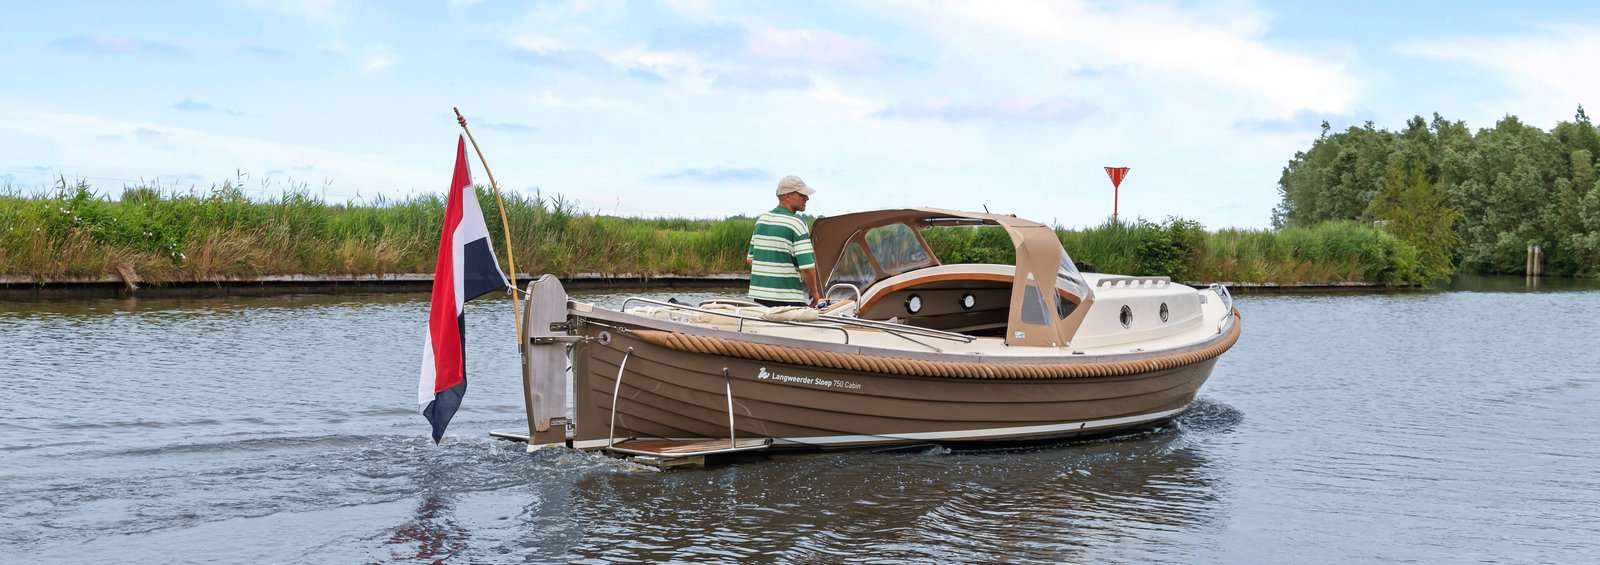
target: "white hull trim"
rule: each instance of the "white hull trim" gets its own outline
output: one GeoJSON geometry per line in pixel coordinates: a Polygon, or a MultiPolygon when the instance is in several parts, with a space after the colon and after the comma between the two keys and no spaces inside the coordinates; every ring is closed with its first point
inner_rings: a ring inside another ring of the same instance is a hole
{"type": "MultiPolygon", "coordinates": [[[[1186,410],[1187,406],[1166,411],[1112,419],[1032,426],[939,432],[926,432],[899,434],[829,436],[787,438],[773,438],[773,445],[845,445],[878,443],[888,440],[915,441],[972,441],[1041,435],[1073,431],[1085,431],[1150,422],[1172,417],[1186,410]]],[[[607,447],[608,440],[573,441],[573,447],[577,449],[594,449],[607,447]]],[[[698,438],[661,438],[677,440],[704,439],[698,438]]]]}

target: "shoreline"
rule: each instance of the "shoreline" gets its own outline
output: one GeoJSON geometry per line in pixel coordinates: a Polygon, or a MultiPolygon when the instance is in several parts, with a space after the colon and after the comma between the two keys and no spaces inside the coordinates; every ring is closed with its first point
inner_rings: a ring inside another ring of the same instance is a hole
{"type": "MultiPolygon", "coordinates": [[[[377,275],[269,275],[254,277],[214,277],[196,280],[148,283],[135,279],[131,281],[115,275],[100,277],[73,277],[41,280],[34,277],[0,275],[0,300],[12,301],[93,298],[251,296],[307,293],[316,294],[429,292],[432,287],[432,275],[421,272],[377,275]]],[[[730,273],[692,276],[668,274],[652,275],[633,273],[580,273],[560,278],[567,289],[700,288],[745,284],[749,275],[730,273]]],[[[1330,294],[1411,291],[1423,289],[1420,284],[1394,285],[1377,282],[1278,283],[1274,282],[1222,282],[1233,295],[1268,294],[1330,294]]],[[[515,278],[521,287],[536,277],[520,272],[515,278]]],[[[1184,281],[1186,285],[1204,288],[1212,282],[1184,281]]]]}

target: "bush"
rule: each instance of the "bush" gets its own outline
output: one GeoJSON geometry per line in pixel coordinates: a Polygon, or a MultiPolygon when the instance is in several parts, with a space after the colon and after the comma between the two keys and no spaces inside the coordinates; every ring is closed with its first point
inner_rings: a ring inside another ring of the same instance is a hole
{"type": "Polygon", "coordinates": [[[975,227],[942,227],[923,230],[922,235],[941,262],[949,264],[965,263],[1002,264],[1010,265],[1015,263],[1015,249],[1009,237],[1003,228],[996,226],[979,226],[975,227]]]}

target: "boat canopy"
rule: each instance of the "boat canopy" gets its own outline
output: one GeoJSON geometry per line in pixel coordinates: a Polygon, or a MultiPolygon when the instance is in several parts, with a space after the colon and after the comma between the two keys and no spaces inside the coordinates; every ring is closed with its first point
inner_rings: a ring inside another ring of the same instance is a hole
{"type": "Polygon", "coordinates": [[[863,291],[879,280],[898,274],[940,264],[920,232],[930,227],[992,225],[1004,228],[1016,249],[1016,262],[1005,337],[1007,345],[1058,347],[1069,345],[1093,300],[1093,294],[1051,227],[1013,216],[923,208],[876,210],[815,219],[811,232],[818,272],[825,273],[825,287],[848,282],[863,291]]]}

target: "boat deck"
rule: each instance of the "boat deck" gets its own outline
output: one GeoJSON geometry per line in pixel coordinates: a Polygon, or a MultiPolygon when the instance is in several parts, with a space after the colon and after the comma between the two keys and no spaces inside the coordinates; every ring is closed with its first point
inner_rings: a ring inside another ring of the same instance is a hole
{"type": "MultiPolygon", "coordinates": [[[[777,322],[742,320],[729,316],[707,316],[664,305],[651,305],[627,310],[629,314],[687,324],[691,326],[807,342],[859,346],[886,350],[1005,357],[1068,356],[1082,358],[1106,358],[1181,348],[1203,341],[1221,332],[1220,321],[1227,313],[1223,300],[1209,300],[1198,303],[1198,309],[1186,317],[1176,318],[1153,330],[1126,330],[1117,324],[1119,298],[1140,293],[1138,289],[1107,289],[1099,291],[1106,296],[1096,304],[1102,312],[1093,313],[1085,325],[1117,334],[1114,338],[1086,335],[1078,341],[1061,347],[1030,347],[1008,346],[1002,338],[986,337],[952,340],[911,333],[901,334],[870,327],[846,327],[824,321],[799,325],[777,322]]],[[[761,316],[765,308],[747,308],[740,312],[753,316],[761,316]]],[[[580,312],[594,310],[593,305],[579,305],[580,312]]],[[[1147,317],[1154,318],[1155,305],[1151,304],[1147,317]]]]}

